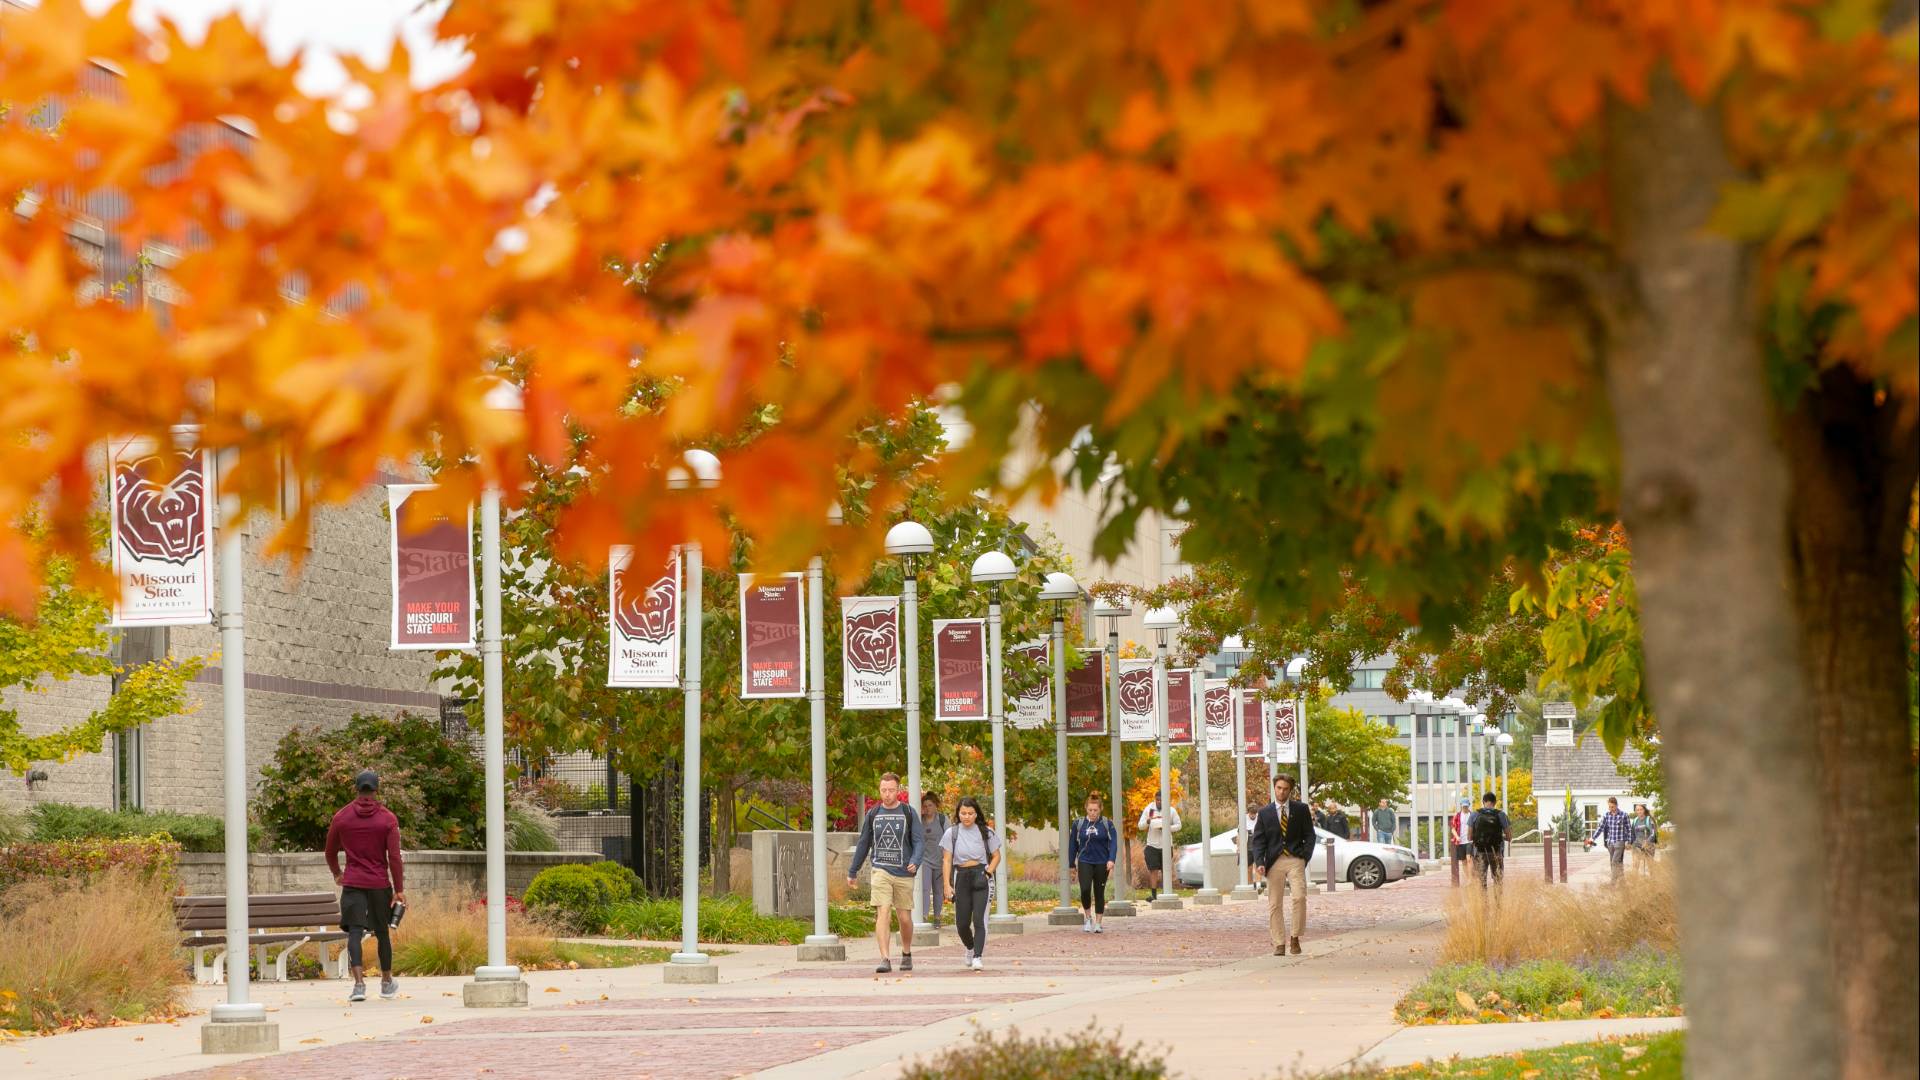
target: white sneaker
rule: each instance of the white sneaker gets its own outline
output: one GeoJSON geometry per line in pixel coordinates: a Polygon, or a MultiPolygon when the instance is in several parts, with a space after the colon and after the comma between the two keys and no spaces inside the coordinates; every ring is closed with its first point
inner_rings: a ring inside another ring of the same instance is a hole
{"type": "Polygon", "coordinates": [[[1089,933],[1093,932],[1093,925],[1091,919],[1083,916],[1083,933],[1089,933]]]}
{"type": "Polygon", "coordinates": [[[983,960],[979,957],[972,957],[970,961],[969,965],[972,970],[977,971],[983,970],[983,960]]]}

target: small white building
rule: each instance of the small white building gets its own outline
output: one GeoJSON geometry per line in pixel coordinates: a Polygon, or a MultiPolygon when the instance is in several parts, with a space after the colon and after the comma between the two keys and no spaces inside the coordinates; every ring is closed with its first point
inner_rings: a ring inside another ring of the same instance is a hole
{"type": "Polygon", "coordinates": [[[1630,745],[1616,762],[1597,734],[1591,734],[1572,745],[1560,745],[1548,735],[1535,735],[1532,739],[1533,764],[1532,785],[1538,811],[1538,824],[1543,834],[1550,830],[1555,820],[1571,810],[1578,823],[1578,832],[1589,832],[1606,810],[1607,798],[1619,798],[1622,811],[1631,811],[1634,801],[1650,801],[1630,793],[1628,778],[1621,773],[1621,767],[1641,764],[1642,755],[1630,745]]]}

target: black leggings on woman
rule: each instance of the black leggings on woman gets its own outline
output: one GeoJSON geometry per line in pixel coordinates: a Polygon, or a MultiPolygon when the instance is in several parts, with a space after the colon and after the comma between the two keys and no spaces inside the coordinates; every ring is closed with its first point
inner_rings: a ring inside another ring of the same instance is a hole
{"type": "Polygon", "coordinates": [[[1090,863],[1082,862],[1077,865],[1080,894],[1080,906],[1084,912],[1090,907],[1096,914],[1103,914],[1106,901],[1106,887],[1108,879],[1108,869],[1106,863],[1090,863]]]}
{"type": "Polygon", "coordinates": [[[954,872],[953,897],[955,912],[955,927],[961,942],[971,957],[983,957],[986,942],[989,878],[983,866],[957,867],[954,872]]]}

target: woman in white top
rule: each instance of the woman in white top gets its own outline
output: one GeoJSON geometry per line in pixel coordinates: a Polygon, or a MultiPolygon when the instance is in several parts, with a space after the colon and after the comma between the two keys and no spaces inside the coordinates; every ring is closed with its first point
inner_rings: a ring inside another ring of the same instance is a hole
{"type": "Polygon", "coordinates": [[[955,822],[941,836],[944,876],[951,892],[955,909],[955,928],[968,953],[968,966],[975,971],[982,970],[989,902],[989,882],[1002,857],[1000,838],[984,824],[984,814],[976,797],[968,796],[958,800],[955,822]]]}

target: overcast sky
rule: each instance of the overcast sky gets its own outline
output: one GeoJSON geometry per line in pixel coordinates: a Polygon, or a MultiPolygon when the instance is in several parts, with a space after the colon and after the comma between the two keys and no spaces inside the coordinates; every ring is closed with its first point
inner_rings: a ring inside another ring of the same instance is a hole
{"type": "MultiPolygon", "coordinates": [[[[440,0],[348,0],[132,0],[136,16],[168,15],[191,37],[197,39],[212,19],[238,9],[248,24],[261,31],[276,61],[302,53],[304,57],[299,82],[305,92],[317,95],[333,93],[347,82],[337,56],[354,55],[377,65],[384,65],[397,33],[407,43],[413,58],[415,84],[428,85],[445,79],[465,65],[459,50],[446,47],[429,49],[432,29],[446,3],[440,0]]],[[[86,0],[90,9],[109,8],[115,0],[86,0]]]]}

